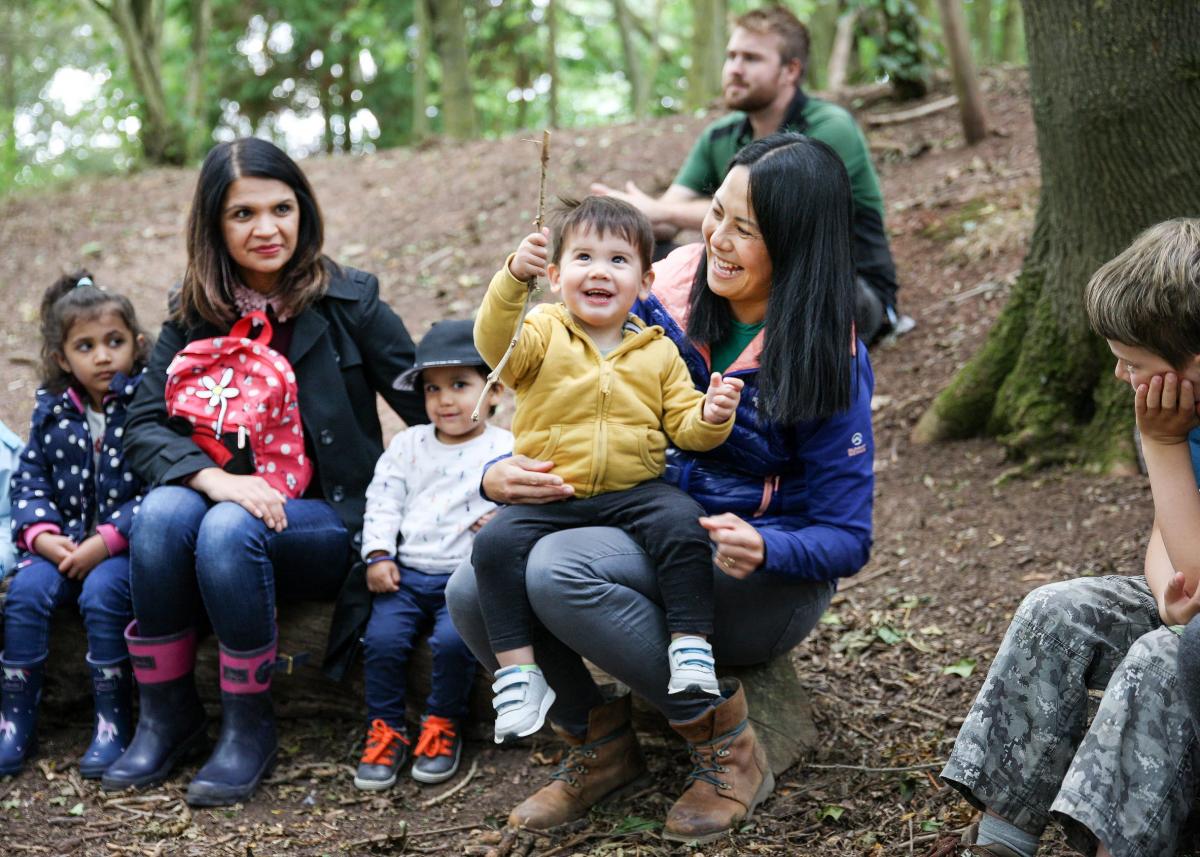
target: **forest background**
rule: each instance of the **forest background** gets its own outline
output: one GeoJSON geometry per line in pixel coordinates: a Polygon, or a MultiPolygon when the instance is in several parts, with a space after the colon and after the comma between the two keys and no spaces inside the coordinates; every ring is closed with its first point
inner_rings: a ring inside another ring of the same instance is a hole
{"type": "MultiPolygon", "coordinates": [[[[439,135],[459,139],[499,137],[524,128],[589,126],[697,111],[718,97],[728,17],[760,4],[746,0],[353,0],[329,4],[300,0],[82,0],[54,4],[43,0],[4,0],[0,13],[0,194],[85,174],[124,171],[145,164],[193,163],[216,141],[251,134],[271,138],[298,157],[316,153],[360,153],[417,144],[439,135]]],[[[833,69],[834,87],[888,80],[903,97],[921,96],[944,58],[941,27],[934,0],[792,0],[788,5],[811,26],[812,50],[806,86],[820,90],[830,87],[830,56],[840,36],[842,49],[833,69]]],[[[1018,0],[969,0],[964,5],[976,61],[1024,61],[1020,8],[1018,0]]]]}

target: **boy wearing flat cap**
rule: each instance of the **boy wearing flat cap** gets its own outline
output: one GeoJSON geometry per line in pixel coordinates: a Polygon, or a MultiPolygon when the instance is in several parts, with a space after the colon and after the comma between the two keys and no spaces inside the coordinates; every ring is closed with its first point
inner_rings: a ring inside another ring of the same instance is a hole
{"type": "Polygon", "coordinates": [[[415,365],[394,382],[398,390],[422,390],[430,424],[411,427],[396,435],[379,461],[367,492],[362,544],[369,589],[375,594],[364,640],[365,685],[369,724],[365,749],[353,782],[357,788],[373,791],[391,788],[408,755],[409,742],[405,722],[405,681],[408,657],[420,634],[429,628],[432,659],[431,690],[413,756],[412,777],[420,783],[442,783],[458,770],[462,744],[460,725],[465,715],[477,663],[451,623],[443,592],[452,571],[470,555],[475,531],[496,507],[478,494],[479,477],[485,463],[512,450],[512,434],[487,423],[500,397],[500,385],[491,390],[478,423],[470,418],[480,396],[488,368],[474,347],[471,321],[436,322],[418,346],[415,365]]]}

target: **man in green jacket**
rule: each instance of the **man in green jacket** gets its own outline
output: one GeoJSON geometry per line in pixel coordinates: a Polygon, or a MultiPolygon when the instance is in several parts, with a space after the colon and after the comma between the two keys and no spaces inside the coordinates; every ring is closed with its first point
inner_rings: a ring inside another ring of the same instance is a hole
{"type": "Polygon", "coordinates": [[[807,28],[786,8],[775,6],[753,10],[738,18],[727,48],[723,72],[723,99],[732,112],[709,125],[700,136],[670,187],[658,198],[647,195],[630,181],[622,191],[595,182],[591,192],[620,197],[641,209],[653,223],[661,257],[674,247],[668,242],[682,229],[698,230],[715,191],[722,182],[733,155],[751,141],[780,131],[800,132],[831,146],[843,161],[849,175],[854,199],[853,251],[860,287],[856,318],[858,335],[870,344],[892,330],[901,332],[913,323],[899,315],[896,305],[896,274],[884,226],[882,196],[865,137],[848,111],[837,105],[807,96],[800,87],[810,48],[807,28]]]}

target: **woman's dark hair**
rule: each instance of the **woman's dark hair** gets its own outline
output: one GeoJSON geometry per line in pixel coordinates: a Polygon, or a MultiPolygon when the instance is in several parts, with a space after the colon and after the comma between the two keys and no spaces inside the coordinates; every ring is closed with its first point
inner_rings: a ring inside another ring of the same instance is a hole
{"type": "Polygon", "coordinates": [[[323,295],[328,284],[330,263],[322,254],[323,224],[320,210],[308,180],[295,162],[273,143],[257,138],[243,138],[213,146],[202,164],[189,215],[187,246],[188,258],[176,319],[191,325],[202,319],[218,326],[226,326],[239,316],[233,301],[233,289],[240,281],[236,266],[227,248],[222,230],[223,207],[229,187],[239,178],[250,177],[278,180],[289,186],[295,194],[299,209],[299,226],[294,253],[280,273],[276,292],[286,301],[288,314],[294,316],[323,295]]]}
{"type": "Polygon", "coordinates": [[[110,312],[118,315],[134,337],[135,354],[133,372],[139,371],[147,365],[152,342],[139,325],[134,308],[125,296],[103,290],[94,285],[91,272],[81,270],[61,277],[45,291],[41,302],[40,315],[42,340],[41,349],[41,383],[49,392],[62,393],[74,380],[70,372],[60,367],[58,358],[64,355],[63,348],[73,326],[80,321],[92,320],[110,312]]]}
{"type": "MultiPolygon", "coordinates": [[[[855,300],[855,269],[851,250],[852,198],[849,177],[838,155],[826,144],[798,134],[775,134],[750,143],[735,156],[729,168],[749,167],[749,201],[772,264],[772,282],[766,310],[764,341],[758,377],[760,412],[767,421],[785,425],[829,417],[850,407],[854,346],[852,335],[855,300]]],[[[708,289],[706,257],[703,253],[692,286],[687,334],[694,341],[711,345],[725,339],[731,332],[731,311],[727,300],[708,289]]]]}

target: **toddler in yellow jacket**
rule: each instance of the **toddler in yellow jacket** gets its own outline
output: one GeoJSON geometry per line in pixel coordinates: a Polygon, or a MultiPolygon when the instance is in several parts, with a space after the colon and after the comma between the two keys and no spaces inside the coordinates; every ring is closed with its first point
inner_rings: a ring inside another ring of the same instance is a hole
{"type": "Polygon", "coordinates": [[[649,221],[635,207],[611,197],[593,196],[569,207],[555,225],[551,254],[547,230],[528,235],[491,282],[474,326],[477,350],[490,365],[497,365],[510,341],[525,300],[528,281],[544,273],[564,303],[537,307],[527,318],[501,378],[516,392],[517,407],[512,426],[515,453],[554,462],[554,472],[573,488],[575,496],[552,504],[505,506],[475,539],[472,558],[490,642],[500,667],[493,685],[497,743],[540,730],[554,697],[534,659],[531,612],[525,592],[525,565],[531,548],[543,536],[559,530],[585,526],[617,526],[629,533],[656,564],[672,641],[667,654],[671,675],[668,692],[719,693],[708,635],[712,632],[713,572],[709,539],[698,519],[706,513],[694,499],[661,479],[667,444],[698,452],[720,446],[732,429],[743,381],[713,374],[706,394],[697,390],[675,346],[658,326],[647,326],[629,312],[637,298],[648,296],[654,275],[649,265],[654,239],[649,221]]]}

